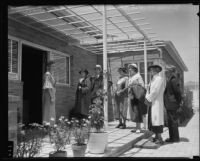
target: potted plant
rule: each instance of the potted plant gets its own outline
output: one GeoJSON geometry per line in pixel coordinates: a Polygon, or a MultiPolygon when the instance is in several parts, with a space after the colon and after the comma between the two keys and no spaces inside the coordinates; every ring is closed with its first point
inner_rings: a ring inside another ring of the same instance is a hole
{"type": "MultiPolygon", "coordinates": [[[[65,150],[65,146],[70,143],[71,127],[71,122],[63,116],[61,116],[57,122],[57,124],[52,125],[51,126],[49,122],[44,122],[46,129],[47,129],[50,140],[50,142],[53,146],[54,147],[54,151],[49,154],[49,157],[67,157],[67,152],[65,150]]],[[[54,119],[53,117],[52,120],[54,119]]]]}
{"type": "Polygon", "coordinates": [[[83,157],[85,156],[85,152],[87,148],[87,142],[89,138],[90,133],[90,129],[89,122],[88,120],[83,118],[84,119],[77,119],[73,118],[71,119],[72,129],[72,138],[73,142],[72,146],[73,154],[74,157],[83,157]]]}
{"type": "Polygon", "coordinates": [[[17,133],[17,157],[35,157],[40,151],[42,146],[43,140],[43,139],[47,134],[47,133],[43,125],[42,125],[35,123],[30,124],[26,125],[20,123],[18,124],[17,133]]]}
{"type": "Polygon", "coordinates": [[[89,116],[90,125],[92,130],[92,132],[91,132],[88,144],[88,148],[90,153],[101,154],[99,153],[104,153],[104,151],[105,151],[108,139],[108,135],[107,132],[104,131],[104,112],[102,103],[103,97],[103,93],[100,93],[98,97],[94,99],[94,104],[90,105],[89,116]]]}

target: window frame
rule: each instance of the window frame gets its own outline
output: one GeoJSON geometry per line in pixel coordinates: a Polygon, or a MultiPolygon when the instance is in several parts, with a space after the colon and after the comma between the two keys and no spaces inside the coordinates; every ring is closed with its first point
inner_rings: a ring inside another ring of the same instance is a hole
{"type": "Polygon", "coordinates": [[[7,42],[10,38],[11,41],[15,41],[18,43],[18,47],[17,51],[18,53],[17,64],[17,69],[18,67],[17,73],[12,72],[12,52],[11,55],[11,72],[8,71],[8,80],[21,80],[21,64],[20,66],[21,62],[21,50],[20,45],[21,47],[20,40],[18,38],[8,35],[7,42]],[[16,79],[11,76],[11,75],[15,75],[16,79]]]}
{"type": "MultiPolygon", "coordinates": [[[[69,83],[67,84],[68,83],[64,83],[56,82],[56,85],[63,85],[70,86],[71,84],[71,80],[70,82],[71,78],[71,71],[70,73],[71,69],[70,66],[71,62],[70,57],[68,54],[65,54],[59,51],[53,50],[51,50],[48,55],[47,58],[49,61],[50,59],[50,55],[53,53],[64,56],[66,59],[68,56],[69,60],[68,68],[69,70],[69,83]]],[[[67,68],[67,63],[66,66],[67,68]]]]}

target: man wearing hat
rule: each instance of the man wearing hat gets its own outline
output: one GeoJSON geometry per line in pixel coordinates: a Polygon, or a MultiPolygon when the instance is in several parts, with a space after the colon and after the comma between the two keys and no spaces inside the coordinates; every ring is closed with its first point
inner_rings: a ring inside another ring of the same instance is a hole
{"type": "Polygon", "coordinates": [[[43,93],[43,121],[50,122],[52,124],[54,124],[54,122],[51,122],[51,120],[56,119],[55,106],[55,99],[56,87],[55,89],[56,82],[52,74],[52,65],[56,62],[52,61],[48,61],[46,67],[46,72],[44,76],[43,93]],[[51,119],[52,117],[53,119],[51,119]]]}
{"type": "Polygon", "coordinates": [[[165,142],[177,142],[181,139],[179,138],[178,123],[178,111],[180,107],[180,104],[182,99],[180,85],[178,78],[176,76],[176,67],[172,65],[168,65],[166,68],[166,72],[165,72],[167,80],[167,82],[164,94],[164,102],[167,113],[168,122],[169,134],[169,138],[165,140],[167,141],[165,142]]]}
{"type": "Polygon", "coordinates": [[[91,103],[91,83],[88,70],[86,69],[81,69],[79,72],[79,73],[81,76],[78,83],[76,92],[75,105],[71,112],[71,117],[82,118],[86,118],[88,115],[89,111],[89,107],[91,103]]]}
{"type": "Polygon", "coordinates": [[[148,71],[152,77],[152,79],[149,85],[149,87],[146,94],[146,98],[145,102],[148,106],[149,108],[148,113],[149,111],[148,116],[149,130],[155,133],[155,137],[152,141],[156,144],[163,144],[161,133],[163,133],[164,117],[164,104],[163,99],[164,89],[164,81],[162,77],[158,74],[162,71],[162,67],[159,65],[157,65],[155,64],[148,67],[148,71]]]}

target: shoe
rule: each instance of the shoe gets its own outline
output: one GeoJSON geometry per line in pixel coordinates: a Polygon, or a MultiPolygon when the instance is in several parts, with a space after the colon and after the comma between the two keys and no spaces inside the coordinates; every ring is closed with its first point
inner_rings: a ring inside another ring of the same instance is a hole
{"type": "Polygon", "coordinates": [[[124,123],[123,125],[118,128],[122,129],[126,129],[126,125],[124,123]]]}
{"type": "Polygon", "coordinates": [[[118,128],[124,124],[119,124],[114,128],[118,128]]]}
{"type": "Polygon", "coordinates": [[[132,130],[130,131],[134,133],[136,132],[136,129],[134,129],[132,130]]]}
{"type": "Polygon", "coordinates": [[[154,142],[158,139],[154,137],[155,138],[153,138],[149,141],[154,142]]]}
{"type": "Polygon", "coordinates": [[[137,134],[141,133],[140,129],[137,129],[136,131],[136,135],[137,134]]]}
{"type": "Polygon", "coordinates": [[[156,144],[158,144],[163,145],[164,143],[164,141],[160,139],[157,139],[153,142],[156,144]]]}
{"type": "Polygon", "coordinates": [[[169,143],[178,142],[181,140],[177,139],[176,140],[169,138],[168,138],[164,141],[169,143]]]}

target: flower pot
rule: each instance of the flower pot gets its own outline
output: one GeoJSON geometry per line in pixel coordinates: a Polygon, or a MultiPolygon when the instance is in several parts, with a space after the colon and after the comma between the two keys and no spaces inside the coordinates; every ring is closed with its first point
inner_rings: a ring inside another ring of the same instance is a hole
{"type": "Polygon", "coordinates": [[[88,143],[88,148],[90,153],[99,154],[104,153],[106,146],[106,145],[108,141],[108,134],[107,132],[103,132],[101,133],[91,133],[90,136],[88,143]]]}
{"type": "Polygon", "coordinates": [[[72,146],[73,154],[74,157],[84,157],[85,155],[85,153],[87,146],[86,144],[80,145],[73,144],[72,146]]]}
{"type": "Polygon", "coordinates": [[[49,155],[50,159],[52,157],[67,157],[67,152],[65,151],[58,151],[54,152],[50,152],[49,155]]]}

